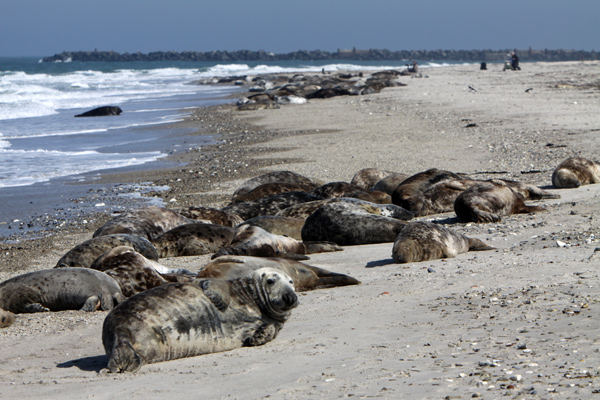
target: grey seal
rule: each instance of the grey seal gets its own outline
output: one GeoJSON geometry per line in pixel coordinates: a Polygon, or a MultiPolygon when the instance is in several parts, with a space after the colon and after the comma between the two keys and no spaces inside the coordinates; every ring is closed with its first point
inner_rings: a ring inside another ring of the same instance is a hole
{"type": "Polygon", "coordinates": [[[110,372],[135,372],[145,364],[230,350],[246,346],[256,346],[264,344],[274,339],[298,303],[292,280],[281,271],[268,268],[262,268],[253,272],[251,276],[231,280],[211,279],[201,279],[188,283],[174,283],[154,288],[131,297],[113,309],[107,316],[103,324],[102,341],[109,360],[107,367],[110,372]]]}
{"type": "Polygon", "coordinates": [[[0,283],[0,308],[15,313],[26,313],[67,310],[75,310],[94,311],[98,309],[109,310],[116,304],[124,300],[122,293],[118,284],[115,280],[102,272],[87,268],[61,268],[36,271],[17,276],[0,283]]]}
{"type": "Polygon", "coordinates": [[[510,188],[506,183],[502,181],[493,180],[475,184],[459,195],[456,199],[454,205],[454,209],[458,218],[466,222],[500,222],[503,216],[506,216],[519,213],[532,213],[540,211],[546,211],[545,207],[537,206],[530,206],[526,205],[524,196],[510,188]]]}
{"type": "Polygon", "coordinates": [[[355,173],[350,183],[362,189],[367,191],[373,189],[376,183],[383,179],[392,173],[392,172],[379,169],[380,168],[364,168],[355,173]]]}
{"type": "Polygon", "coordinates": [[[193,206],[195,207],[180,208],[175,210],[180,214],[196,222],[210,223],[232,227],[242,224],[243,220],[239,215],[232,213],[228,213],[211,207],[193,206]]]}
{"type": "Polygon", "coordinates": [[[235,199],[238,195],[242,195],[263,184],[273,182],[297,184],[310,184],[308,185],[316,184],[317,186],[322,184],[322,182],[299,174],[291,171],[273,171],[257,176],[246,181],[235,190],[232,196],[232,200],[235,199]]]}
{"type": "MultiPolygon", "coordinates": [[[[307,254],[306,246],[298,240],[285,236],[273,234],[257,226],[247,225],[241,225],[238,230],[235,236],[229,245],[221,248],[211,257],[214,258],[225,255],[243,255],[265,257],[297,257],[307,254]]],[[[307,257],[298,257],[302,259],[307,257]]]]}
{"type": "Polygon", "coordinates": [[[301,230],[306,218],[298,218],[278,216],[260,216],[247,220],[239,226],[248,225],[257,226],[273,234],[287,236],[301,241],[301,230]]]}
{"type": "Polygon", "coordinates": [[[152,243],[145,238],[136,235],[126,234],[110,234],[112,235],[99,236],[83,242],[67,252],[56,264],[55,268],[68,267],[82,267],[89,268],[94,261],[101,255],[112,248],[123,245],[130,246],[145,257],[152,260],[158,260],[158,254],[152,243]]]}
{"type": "Polygon", "coordinates": [[[277,182],[269,182],[258,186],[244,194],[239,194],[232,198],[231,204],[235,204],[247,201],[257,200],[261,198],[288,192],[309,192],[318,187],[316,184],[277,182]]]}
{"type": "Polygon", "coordinates": [[[552,173],[552,182],[555,187],[560,188],[575,188],[584,185],[600,183],[600,163],[581,157],[571,157],[561,162],[552,173]]]}
{"type": "Polygon", "coordinates": [[[433,168],[426,171],[421,172],[411,176],[400,183],[392,193],[392,203],[400,206],[410,211],[415,212],[415,210],[411,209],[413,198],[420,198],[425,191],[434,184],[444,181],[461,179],[462,177],[452,172],[433,168]]]}
{"type": "Polygon", "coordinates": [[[165,233],[152,241],[161,258],[169,257],[190,256],[207,254],[216,252],[221,248],[230,244],[236,235],[237,229],[235,228],[222,225],[198,223],[192,223],[179,226],[165,233]]]}
{"type": "Polygon", "coordinates": [[[371,214],[380,215],[387,217],[404,220],[410,219],[414,217],[413,213],[399,206],[391,204],[378,204],[360,199],[343,197],[327,199],[304,203],[292,206],[277,213],[276,215],[280,216],[306,219],[319,208],[326,204],[341,202],[354,204],[371,214]]]}
{"type": "Polygon", "coordinates": [[[405,221],[379,215],[371,214],[359,205],[345,202],[337,202],[323,205],[307,218],[302,230],[302,237],[304,241],[331,241],[341,246],[393,242],[406,223],[405,221]]]}
{"type": "Polygon", "coordinates": [[[281,270],[293,280],[296,291],[306,291],[325,288],[360,284],[359,280],[347,275],[333,272],[317,267],[309,265],[299,261],[287,259],[246,256],[221,256],[213,260],[203,267],[198,273],[198,278],[216,278],[228,280],[247,276],[257,269],[266,267],[281,270]]]}
{"type": "Polygon", "coordinates": [[[194,221],[166,208],[153,206],[130,211],[121,214],[111,219],[95,231],[93,237],[115,234],[133,234],[151,240],[169,230],[181,225],[193,222],[194,221]]]}
{"type": "Polygon", "coordinates": [[[244,221],[258,216],[271,215],[275,215],[280,211],[291,206],[298,204],[323,199],[320,197],[304,192],[288,192],[280,194],[226,206],[222,210],[226,212],[234,213],[240,216],[244,221]]]}
{"type": "Polygon", "coordinates": [[[460,233],[456,232],[434,223],[421,221],[409,222],[399,234],[395,240],[392,251],[392,256],[395,262],[400,263],[408,263],[455,257],[459,254],[465,253],[469,251],[493,250],[494,248],[477,239],[468,237],[460,233]]]}

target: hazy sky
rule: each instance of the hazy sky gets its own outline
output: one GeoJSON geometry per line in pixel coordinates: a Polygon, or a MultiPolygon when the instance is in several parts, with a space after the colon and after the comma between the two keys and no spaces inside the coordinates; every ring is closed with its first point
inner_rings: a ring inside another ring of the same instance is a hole
{"type": "Polygon", "coordinates": [[[512,48],[600,50],[600,0],[295,0],[68,0],[7,0],[0,6],[0,56],[48,56],[65,51],[90,50],[113,50],[119,52],[242,50],[261,50],[284,53],[302,49],[333,51],[355,47],[361,49],[417,50],[448,49],[507,49],[512,48]]]}

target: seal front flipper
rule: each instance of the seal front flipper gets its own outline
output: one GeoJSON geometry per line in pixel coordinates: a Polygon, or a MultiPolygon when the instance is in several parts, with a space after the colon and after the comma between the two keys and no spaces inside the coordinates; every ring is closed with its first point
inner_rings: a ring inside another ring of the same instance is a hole
{"type": "Polygon", "coordinates": [[[116,340],[110,355],[107,367],[111,373],[130,372],[137,372],[143,364],[143,361],[141,357],[135,350],[129,340],[117,335],[116,340]]]}
{"type": "Polygon", "coordinates": [[[488,245],[482,241],[478,239],[474,238],[469,238],[469,251],[482,251],[493,250],[497,250],[496,248],[488,245]]]}
{"type": "Polygon", "coordinates": [[[244,342],[244,346],[257,346],[262,345],[274,339],[277,335],[278,331],[274,325],[270,323],[265,323],[259,326],[252,336],[247,338],[244,342]]]}
{"type": "Polygon", "coordinates": [[[348,275],[333,272],[320,268],[313,266],[307,266],[307,268],[314,272],[318,278],[316,283],[315,288],[326,288],[351,285],[356,285],[361,283],[360,281],[348,275]]]}
{"type": "Polygon", "coordinates": [[[22,307],[23,313],[47,312],[51,311],[50,310],[49,308],[43,306],[42,304],[38,303],[32,303],[26,305],[22,307]]]}
{"type": "Polygon", "coordinates": [[[225,311],[228,307],[230,300],[230,287],[227,281],[222,280],[218,279],[207,279],[203,280],[200,280],[197,285],[202,289],[204,293],[211,302],[221,311],[225,311]]]}

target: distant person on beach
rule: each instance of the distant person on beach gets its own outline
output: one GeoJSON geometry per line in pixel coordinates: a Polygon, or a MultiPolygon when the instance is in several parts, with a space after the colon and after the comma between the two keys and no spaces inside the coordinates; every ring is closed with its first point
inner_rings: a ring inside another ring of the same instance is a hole
{"type": "Polygon", "coordinates": [[[480,70],[487,70],[487,63],[485,62],[481,62],[480,66],[480,70]]]}
{"type": "Polygon", "coordinates": [[[512,52],[511,55],[511,65],[513,70],[518,70],[522,69],[519,67],[519,58],[516,52],[512,52]]]}
{"type": "Polygon", "coordinates": [[[413,61],[412,63],[412,67],[409,67],[408,70],[410,72],[417,73],[418,71],[418,65],[416,61],[413,61]]]}

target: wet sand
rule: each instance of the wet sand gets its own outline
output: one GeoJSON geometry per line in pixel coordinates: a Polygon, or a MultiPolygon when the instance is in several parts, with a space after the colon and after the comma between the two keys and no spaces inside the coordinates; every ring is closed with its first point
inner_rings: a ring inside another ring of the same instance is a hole
{"type": "MultiPolygon", "coordinates": [[[[2,393],[9,398],[112,398],[125,395],[132,399],[178,396],[182,398],[449,398],[589,398],[600,389],[600,355],[598,348],[600,282],[598,272],[600,225],[598,214],[600,184],[564,190],[551,189],[551,173],[561,160],[574,155],[596,159],[600,149],[600,85],[597,62],[522,64],[522,71],[501,71],[500,65],[488,65],[488,72],[469,65],[427,70],[424,78],[402,78],[407,87],[389,88],[375,95],[314,100],[307,104],[240,113],[227,106],[198,110],[188,122],[221,135],[221,143],[172,155],[169,160],[187,164],[176,168],[104,176],[99,184],[152,182],[170,189],[152,194],[170,206],[195,205],[224,206],[234,189],[245,179],[268,170],[286,169],[327,181],[349,181],[360,168],[373,167],[410,174],[434,167],[471,174],[474,178],[509,178],[533,183],[561,195],[560,199],[536,202],[547,207],[547,212],[506,217],[500,224],[464,224],[451,213],[425,217],[494,246],[499,250],[461,254],[457,258],[398,265],[391,261],[392,243],[346,247],[343,252],[312,255],[310,264],[354,276],[363,282],[358,286],[306,292],[278,337],[264,346],[149,365],[134,375],[99,375],[106,362],[100,336],[105,312],[89,314],[80,311],[19,315],[14,325],[0,331],[2,393]]],[[[78,231],[68,228],[42,240],[3,244],[0,275],[1,280],[26,271],[51,268],[68,249],[91,236],[93,230],[109,217],[100,215],[78,231]]],[[[209,256],[161,259],[163,265],[198,270],[209,256]]]]}

